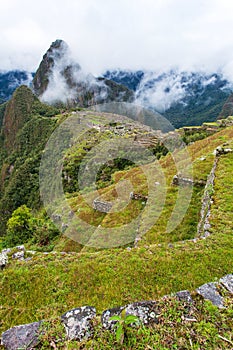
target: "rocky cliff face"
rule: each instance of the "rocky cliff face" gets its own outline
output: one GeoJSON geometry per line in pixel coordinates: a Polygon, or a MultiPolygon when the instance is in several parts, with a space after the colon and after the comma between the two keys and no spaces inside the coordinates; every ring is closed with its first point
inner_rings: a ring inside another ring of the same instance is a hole
{"type": "Polygon", "coordinates": [[[32,85],[34,91],[43,101],[50,103],[58,103],[60,102],[71,105],[77,105],[81,107],[86,107],[100,103],[113,101],[117,102],[124,101],[132,101],[134,96],[134,92],[122,85],[104,78],[95,78],[93,75],[84,73],[79,64],[75,62],[71,55],[68,45],[62,40],[57,40],[53,42],[43,58],[33,80],[32,85]]]}

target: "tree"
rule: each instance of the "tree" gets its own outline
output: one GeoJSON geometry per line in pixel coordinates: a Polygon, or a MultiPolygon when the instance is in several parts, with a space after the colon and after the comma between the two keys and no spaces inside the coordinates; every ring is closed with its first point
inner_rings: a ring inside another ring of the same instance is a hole
{"type": "Polygon", "coordinates": [[[28,239],[32,237],[33,233],[32,227],[31,224],[33,216],[32,217],[31,211],[26,205],[22,205],[14,211],[10,219],[8,220],[7,225],[7,233],[4,242],[4,246],[11,247],[16,245],[24,243],[29,240],[28,239]]]}

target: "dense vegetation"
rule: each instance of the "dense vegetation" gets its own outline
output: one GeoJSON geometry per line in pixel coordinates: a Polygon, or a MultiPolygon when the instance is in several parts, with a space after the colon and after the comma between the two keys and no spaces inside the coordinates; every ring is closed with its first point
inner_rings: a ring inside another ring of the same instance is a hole
{"type": "MultiPolygon", "coordinates": [[[[97,329],[93,340],[85,343],[67,342],[64,337],[64,330],[59,327],[57,321],[59,315],[72,308],[88,304],[96,307],[98,315],[105,309],[141,300],[157,299],[165,295],[184,289],[192,290],[204,283],[212,281],[232,272],[232,254],[233,244],[232,235],[233,223],[232,219],[233,157],[232,153],[226,154],[219,159],[214,187],[210,221],[211,225],[211,234],[207,239],[192,241],[196,236],[205,182],[213,166],[214,158],[213,151],[223,143],[232,148],[233,127],[219,127],[211,137],[206,133],[199,135],[197,130],[189,134],[185,134],[188,152],[192,161],[194,184],[190,205],[181,223],[169,233],[166,229],[178,196],[178,188],[172,184],[173,177],[177,172],[177,167],[171,154],[162,143],[151,143],[151,150],[157,156],[159,164],[164,174],[166,186],[166,199],[159,217],[135,247],[132,241],[124,247],[104,250],[84,246],[61,234],[47,216],[41,205],[39,193],[39,169],[42,152],[51,133],[70,113],[60,114],[58,110],[44,105],[23,86],[8,104],[1,107],[0,117],[2,121],[1,144],[1,172],[0,205],[2,244],[7,247],[24,243],[27,249],[34,249],[36,253],[25,253],[32,259],[25,261],[18,261],[11,259],[6,269],[1,271],[0,320],[0,332],[21,323],[27,323],[43,319],[54,319],[48,325],[49,333],[41,339],[41,349],[46,349],[53,340],[60,339],[57,348],[88,349],[230,349],[231,343],[232,313],[232,298],[227,299],[228,309],[218,310],[210,304],[201,300],[194,294],[193,316],[198,320],[192,324],[183,324],[181,317],[184,306],[171,297],[159,301],[160,319],[155,328],[128,329],[123,346],[118,344],[113,334],[101,331],[97,317],[97,329]],[[15,116],[16,109],[19,122],[14,130],[15,139],[11,139],[5,131],[6,121],[15,116]],[[52,251],[43,255],[42,250],[52,251]],[[25,99],[21,103],[22,93],[25,99]],[[222,338],[229,339],[229,344],[222,338]]],[[[79,192],[79,187],[75,177],[84,156],[88,156],[91,149],[106,139],[119,138],[114,128],[100,132],[94,127],[66,152],[63,173],[63,182],[69,204],[74,214],[94,226],[100,225],[109,228],[126,223],[143,213],[146,203],[146,199],[133,200],[119,213],[101,213],[89,206],[79,192]]],[[[123,180],[130,180],[135,193],[139,193],[145,198],[149,195],[146,178],[139,167],[123,157],[108,163],[100,169],[97,179],[99,190],[99,195],[107,201],[115,200],[117,196],[115,186],[123,180]]],[[[98,127],[102,119],[102,126],[107,124],[106,115],[97,115],[85,112],[77,116],[98,127]]],[[[145,137],[147,131],[136,126],[132,133],[127,128],[123,136],[127,139],[132,136],[145,137]]],[[[151,206],[151,217],[147,218],[149,226],[157,207],[154,202],[151,206]]],[[[63,220],[64,209],[58,205],[57,215],[63,220]]],[[[87,189],[86,195],[92,197],[92,189],[87,189]]],[[[145,167],[150,168],[151,163],[147,163],[145,167]]],[[[84,229],[80,226],[79,235],[84,229]]],[[[140,235],[140,226],[136,233],[140,235]]]]}
{"type": "Polygon", "coordinates": [[[57,117],[52,117],[59,113],[57,109],[43,104],[37,99],[27,87],[21,86],[14,94],[12,99],[6,104],[2,106],[0,111],[2,118],[0,160],[1,171],[0,196],[0,215],[2,219],[0,225],[0,235],[4,234],[6,227],[6,223],[12,212],[20,206],[24,204],[28,205],[31,209],[40,207],[39,189],[39,180],[38,175],[41,153],[44,148],[48,138],[57,123],[57,117]]]}

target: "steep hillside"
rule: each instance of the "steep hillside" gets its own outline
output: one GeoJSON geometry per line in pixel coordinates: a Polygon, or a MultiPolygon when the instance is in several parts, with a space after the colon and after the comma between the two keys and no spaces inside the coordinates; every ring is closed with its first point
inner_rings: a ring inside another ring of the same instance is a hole
{"type": "MultiPolygon", "coordinates": [[[[169,214],[178,188],[170,183],[176,171],[170,153],[159,160],[166,175],[168,191],[167,198],[159,223],[134,247],[110,249],[93,252],[83,250],[78,253],[68,253],[74,246],[68,244],[68,238],[65,239],[67,253],[61,252],[47,254],[35,253],[28,253],[29,260],[21,261],[11,260],[7,268],[2,272],[1,299],[2,308],[0,309],[2,324],[0,329],[5,330],[13,325],[57,317],[67,310],[84,305],[96,305],[98,314],[107,308],[126,304],[139,300],[157,300],[160,296],[186,289],[193,290],[204,283],[215,280],[232,271],[232,178],[231,180],[233,154],[229,151],[219,157],[215,175],[214,186],[211,190],[212,202],[210,214],[210,236],[203,238],[197,237],[197,226],[203,189],[194,186],[194,198],[182,224],[182,229],[189,234],[182,237],[178,231],[167,237],[164,228],[169,220],[169,214]]],[[[166,327],[158,330],[156,341],[164,342],[165,347],[175,343],[179,348],[182,339],[184,349],[192,349],[194,345],[198,348],[208,348],[231,349],[231,338],[230,334],[232,306],[232,296],[229,296],[227,309],[218,311],[210,304],[203,304],[203,315],[209,315],[206,319],[198,314],[198,319],[192,323],[189,334],[179,327],[182,320],[179,306],[169,299],[169,307],[164,315],[169,318],[169,326],[173,325],[171,335],[166,327]]],[[[194,180],[205,180],[213,167],[214,159],[213,151],[223,143],[227,149],[232,149],[233,127],[229,127],[203,140],[197,141],[188,147],[194,169],[194,180]]],[[[135,192],[144,193],[138,168],[115,174],[115,183],[121,178],[134,178],[135,192]]],[[[89,209],[83,205],[79,208],[82,198],[72,195],[69,199],[77,215],[84,215],[89,209]],[[82,207],[84,212],[78,211],[82,207]]],[[[101,332],[99,336],[106,346],[115,344],[111,337],[101,332]]],[[[114,216],[107,214],[100,225],[113,225],[114,216]]],[[[92,346],[91,342],[81,344],[74,342],[70,345],[78,349],[82,346],[92,346]]],[[[108,186],[101,191],[109,196],[112,189],[108,186]]],[[[125,211],[124,219],[132,216],[133,210],[125,211]]],[[[59,241],[60,249],[64,249],[64,242],[59,241]]],[[[142,338],[137,338],[140,343],[145,335],[141,333],[142,338]]],[[[148,331],[152,337],[154,328],[148,331]]]]}
{"type": "Polygon", "coordinates": [[[38,181],[38,175],[41,153],[50,134],[58,121],[53,116],[57,114],[58,110],[52,107],[42,104],[27,86],[21,86],[15,92],[11,100],[5,104],[1,105],[0,114],[0,119],[2,123],[0,131],[1,138],[0,163],[1,170],[0,183],[0,210],[1,216],[0,231],[0,235],[4,235],[6,222],[13,210],[23,204],[30,204],[32,208],[38,206],[40,201],[38,190],[39,186],[38,181]]]}
{"type": "Polygon", "coordinates": [[[4,114],[2,129],[4,140],[5,146],[9,152],[14,148],[14,144],[16,140],[16,136],[19,131],[22,127],[30,118],[33,105],[38,100],[33,94],[31,90],[25,86],[21,86],[20,88],[16,90],[11,100],[7,103],[6,108],[4,114]]]}
{"type": "Polygon", "coordinates": [[[228,98],[224,104],[220,113],[219,114],[219,119],[225,118],[229,116],[232,116],[233,112],[233,95],[231,94],[228,98]]]}
{"type": "MultiPolygon", "coordinates": [[[[232,272],[232,189],[233,133],[232,118],[194,128],[185,128],[177,132],[163,133],[121,115],[77,108],[65,111],[44,104],[24,85],[15,91],[11,100],[0,107],[1,135],[0,222],[1,244],[4,248],[14,247],[8,253],[9,261],[0,272],[0,332],[19,324],[52,318],[52,328],[47,324],[50,340],[44,338],[41,349],[45,349],[56,340],[56,348],[65,349],[63,332],[56,323],[60,315],[70,309],[85,305],[94,305],[97,309],[98,318],[104,309],[143,300],[156,300],[165,295],[186,289],[193,290],[203,284],[217,279],[232,272]],[[24,244],[27,251],[19,254],[18,244],[24,244]],[[64,197],[56,195],[61,186],[64,197]],[[52,201],[46,202],[46,195],[51,196],[52,201]],[[187,147],[181,142],[186,136],[187,147]],[[54,130],[56,138],[49,139],[54,130]],[[55,331],[59,333],[58,337],[50,334],[55,331]],[[57,170],[60,177],[57,183],[57,170]],[[45,212],[44,205],[50,215],[45,212]],[[46,183],[44,188],[43,175],[46,183]],[[92,182],[94,176],[95,187],[92,182]]],[[[201,349],[203,344],[212,347],[226,348],[231,342],[232,297],[227,295],[227,309],[218,310],[195,295],[193,314],[197,319],[188,329],[181,327],[181,307],[171,298],[166,306],[163,299],[159,300],[160,310],[159,328],[140,329],[141,336],[134,330],[127,341],[136,341],[138,348],[148,346],[148,331],[156,344],[162,343],[165,349],[174,344],[185,349],[193,349],[190,343],[201,349]],[[161,321],[166,315],[174,328],[167,326],[161,321]]],[[[89,348],[98,349],[98,341],[104,344],[105,348],[117,346],[110,333],[105,334],[100,330],[89,343],[72,342],[66,346],[76,349],[89,348]]]]}

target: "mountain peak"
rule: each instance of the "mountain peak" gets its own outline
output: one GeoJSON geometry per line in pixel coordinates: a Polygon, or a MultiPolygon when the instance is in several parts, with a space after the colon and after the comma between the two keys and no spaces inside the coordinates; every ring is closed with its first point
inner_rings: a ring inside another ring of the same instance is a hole
{"type": "Polygon", "coordinates": [[[95,104],[112,101],[118,102],[123,101],[129,101],[133,100],[134,96],[133,92],[126,87],[104,78],[97,78],[90,74],[83,72],[80,66],[73,58],[68,45],[62,39],[58,39],[53,42],[45,54],[36,73],[32,83],[33,89],[36,95],[46,102],[52,104],[60,102],[71,105],[78,105],[82,107],[86,107],[95,104]]]}
{"type": "MultiPolygon", "coordinates": [[[[44,55],[42,60],[37,70],[34,78],[32,82],[32,86],[34,91],[36,95],[41,96],[47,89],[52,72],[56,64],[60,65],[62,67],[71,65],[70,52],[69,47],[66,42],[60,39],[58,39],[52,43],[47,51],[44,55]]],[[[80,66],[76,64],[76,69],[80,69],[80,66]]]]}
{"type": "Polygon", "coordinates": [[[69,48],[68,44],[64,41],[60,39],[58,39],[53,42],[52,43],[46,53],[43,58],[46,58],[47,56],[53,58],[53,60],[60,58],[68,54],[69,52],[69,48]]]}

